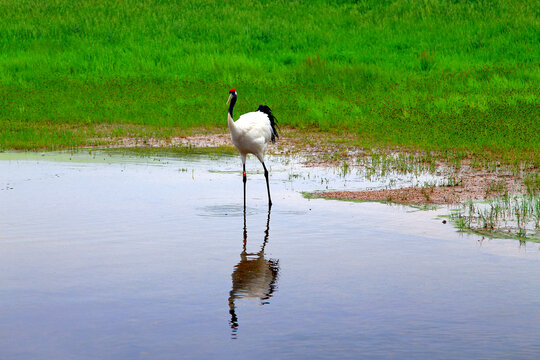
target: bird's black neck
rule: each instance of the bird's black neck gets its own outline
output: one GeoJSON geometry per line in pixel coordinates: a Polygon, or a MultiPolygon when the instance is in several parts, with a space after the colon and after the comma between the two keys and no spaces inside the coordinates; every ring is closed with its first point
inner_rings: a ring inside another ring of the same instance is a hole
{"type": "Polygon", "coordinates": [[[237,98],[236,94],[235,96],[234,94],[231,99],[229,109],[229,114],[231,115],[231,119],[233,116],[233,109],[235,105],[237,98]]]}

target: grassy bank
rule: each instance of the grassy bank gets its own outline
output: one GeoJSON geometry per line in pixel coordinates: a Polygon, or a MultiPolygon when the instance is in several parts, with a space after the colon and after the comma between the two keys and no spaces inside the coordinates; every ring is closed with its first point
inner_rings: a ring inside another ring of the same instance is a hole
{"type": "Polygon", "coordinates": [[[102,136],[173,136],[195,127],[226,128],[226,95],[232,86],[240,92],[236,114],[254,110],[262,102],[272,107],[282,125],[312,131],[357,134],[358,146],[397,146],[425,150],[449,150],[467,154],[485,154],[508,161],[528,161],[538,168],[540,141],[540,83],[539,10],[529,1],[273,1],[206,1],[186,2],[138,1],[34,1],[6,0],[0,3],[0,147],[24,149],[69,147],[86,144],[102,136]]]}

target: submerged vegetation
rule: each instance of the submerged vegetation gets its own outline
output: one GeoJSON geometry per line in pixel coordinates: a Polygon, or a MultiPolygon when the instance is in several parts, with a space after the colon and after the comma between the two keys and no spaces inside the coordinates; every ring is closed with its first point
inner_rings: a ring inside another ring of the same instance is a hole
{"type": "Polygon", "coordinates": [[[492,235],[515,237],[540,242],[540,176],[535,175],[527,175],[524,181],[526,188],[526,194],[518,196],[509,196],[507,191],[501,183],[496,183],[496,191],[504,192],[503,196],[497,197],[490,199],[486,202],[468,202],[454,209],[451,213],[450,218],[460,229],[472,231],[485,235],[492,235]]]}
{"type": "Polygon", "coordinates": [[[167,137],[184,134],[194,127],[226,130],[225,104],[228,88],[235,87],[244,97],[237,113],[253,110],[262,102],[271,106],[283,127],[310,131],[356,134],[354,143],[365,148],[396,146],[410,149],[454,151],[463,156],[481,156],[511,162],[527,161],[538,168],[540,51],[538,43],[539,13],[530,1],[460,1],[440,0],[418,1],[263,1],[257,2],[204,0],[192,2],[133,1],[53,1],[7,0],[0,3],[0,149],[64,148],[99,143],[101,138],[129,136],[142,137],[167,137]]]}
{"type": "Polygon", "coordinates": [[[385,151],[373,151],[352,154],[346,150],[333,152],[341,155],[337,157],[328,157],[327,161],[335,165],[338,172],[344,176],[352,172],[358,177],[374,181],[386,180],[386,186],[349,192],[345,189],[329,189],[303,194],[308,198],[320,198],[353,201],[375,201],[390,204],[399,204],[426,209],[432,209],[445,204],[450,211],[450,220],[461,230],[474,232],[490,237],[507,237],[540,242],[540,176],[535,169],[491,163],[487,165],[483,162],[447,158],[442,153],[434,154],[427,152],[412,153],[385,151]],[[403,180],[408,176],[413,176],[414,180],[405,184],[403,180]],[[340,163],[339,158],[347,158],[340,163]]]}
{"type": "Polygon", "coordinates": [[[482,235],[512,237],[540,242],[540,196],[520,196],[491,199],[486,203],[477,203],[469,202],[456,209],[451,213],[450,218],[457,226],[459,229],[471,231],[482,234],[482,235]]]}

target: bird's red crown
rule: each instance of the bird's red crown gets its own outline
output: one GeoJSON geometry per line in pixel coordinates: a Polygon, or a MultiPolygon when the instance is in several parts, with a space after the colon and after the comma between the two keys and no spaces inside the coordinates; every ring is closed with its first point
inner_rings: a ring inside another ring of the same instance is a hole
{"type": "Polygon", "coordinates": [[[231,90],[230,88],[230,92],[236,92],[236,89],[232,88],[231,90]]]}

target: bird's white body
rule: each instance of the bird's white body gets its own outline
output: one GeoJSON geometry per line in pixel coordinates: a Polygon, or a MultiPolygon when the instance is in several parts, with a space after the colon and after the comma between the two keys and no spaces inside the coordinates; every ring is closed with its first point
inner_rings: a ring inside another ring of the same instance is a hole
{"type": "Polygon", "coordinates": [[[273,130],[267,114],[260,111],[256,111],[241,115],[235,123],[229,113],[228,118],[229,129],[232,141],[239,151],[242,159],[242,163],[245,164],[247,154],[253,154],[262,162],[264,161],[264,157],[268,144],[271,140],[273,130]]]}
{"type": "Polygon", "coordinates": [[[237,93],[235,89],[231,89],[229,93],[229,99],[226,103],[230,104],[228,114],[228,125],[232,141],[239,151],[243,166],[244,200],[244,210],[246,205],[246,185],[247,179],[245,166],[247,154],[254,154],[262,164],[267,187],[269,208],[272,204],[270,195],[269,178],[269,174],[264,162],[264,157],[269,141],[274,142],[278,136],[277,129],[277,120],[273,115],[270,108],[265,105],[259,105],[257,111],[244,114],[235,122],[233,119],[233,111],[237,98],[237,93]]]}

